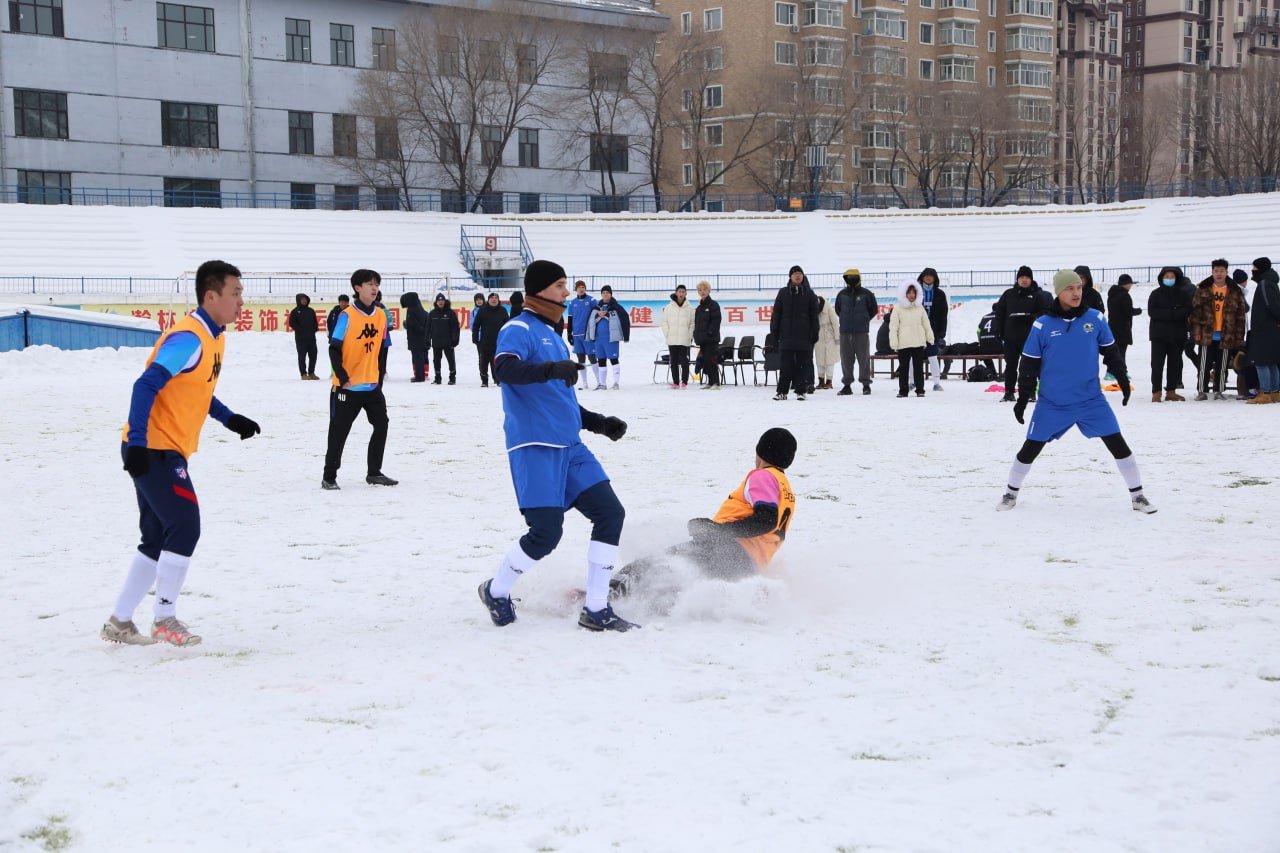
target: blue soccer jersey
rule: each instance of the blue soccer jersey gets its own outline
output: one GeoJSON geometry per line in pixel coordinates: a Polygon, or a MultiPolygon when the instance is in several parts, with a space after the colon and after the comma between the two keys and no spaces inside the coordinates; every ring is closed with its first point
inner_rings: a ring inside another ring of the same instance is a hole
{"type": "Polygon", "coordinates": [[[1092,401],[1102,397],[1098,373],[1099,350],[1114,343],[1111,329],[1101,313],[1094,309],[1087,309],[1079,318],[1068,318],[1046,314],[1036,319],[1023,349],[1023,356],[1041,359],[1038,397],[1056,406],[1067,407],[1092,401]]]}
{"type": "Polygon", "coordinates": [[[588,322],[597,304],[597,300],[589,296],[585,295],[580,297],[576,297],[570,301],[567,310],[569,321],[575,340],[586,337],[588,322]]]}
{"type": "MultiPolygon", "coordinates": [[[[505,415],[504,424],[507,451],[529,446],[568,447],[579,442],[582,422],[574,385],[553,380],[528,384],[502,383],[501,390],[505,415]]],[[[521,315],[505,324],[499,332],[495,360],[511,355],[528,365],[569,359],[568,348],[552,326],[537,317],[521,315]]]]}

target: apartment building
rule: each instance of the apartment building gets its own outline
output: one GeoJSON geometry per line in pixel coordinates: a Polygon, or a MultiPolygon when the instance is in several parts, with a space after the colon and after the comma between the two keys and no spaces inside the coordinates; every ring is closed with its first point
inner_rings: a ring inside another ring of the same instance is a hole
{"type": "Polygon", "coordinates": [[[1122,130],[1120,117],[1122,3],[1105,0],[1059,0],[1057,28],[1057,79],[1055,113],[1055,159],[1057,182],[1060,187],[1081,188],[1081,196],[1067,200],[1108,201],[1110,196],[1094,194],[1089,188],[1114,186],[1119,177],[1122,130]]]}
{"type": "MultiPolygon", "coordinates": [[[[0,79],[4,98],[0,118],[0,183],[22,186],[21,200],[58,203],[81,187],[164,190],[173,204],[216,203],[229,192],[290,194],[302,208],[327,201],[339,207],[356,206],[362,195],[378,197],[378,206],[398,206],[400,193],[363,183],[343,160],[360,156],[364,140],[373,139],[373,156],[399,151],[396,123],[351,111],[362,70],[395,68],[398,28],[408,13],[432,15],[453,8],[535,16],[566,29],[563,45],[588,32],[595,41],[652,39],[669,24],[649,0],[611,0],[608,4],[561,0],[526,3],[396,0],[200,0],[193,4],[136,0],[10,0],[0,44],[0,79]]],[[[535,210],[546,193],[590,193],[596,185],[597,151],[587,152],[576,122],[551,110],[531,119],[500,146],[482,136],[483,156],[502,166],[485,208],[535,210]]],[[[536,84],[551,93],[585,86],[576,62],[553,58],[536,84]]],[[[432,152],[420,152],[415,190],[438,193],[447,186],[431,167],[432,152]]],[[[625,155],[609,158],[609,166],[642,180],[648,163],[625,155]]],[[[610,128],[613,139],[642,131],[639,119],[610,128]]],[[[528,62],[539,46],[522,44],[519,57],[498,57],[501,62],[528,62]]]]}

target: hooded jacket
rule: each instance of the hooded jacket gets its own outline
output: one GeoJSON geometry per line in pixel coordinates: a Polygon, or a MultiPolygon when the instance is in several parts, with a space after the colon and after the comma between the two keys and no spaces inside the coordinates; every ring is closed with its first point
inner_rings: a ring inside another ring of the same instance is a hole
{"type": "Polygon", "coordinates": [[[995,331],[1006,347],[1021,350],[1036,318],[1047,310],[1053,298],[1032,279],[1030,287],[1025,288],[1015,285],[1004,292],[997,303],[995,311],[997,318],[995,331]]]}
{"type": "Polygon", "coordinates": [[[721,340],[720,334],[721,328],[721,310],[719,305],[709,294],[704,298],[700,298],[695,310],[695,319],[693,333],[693,342],[700,347],[717,347],[721,340]]]}
{"type": "Polygon", "coordinates": [[[780,289],[775,299],[770,324],[770,331],[774,336],[780,351],[796,350],[811,351],[817,343],[819,334],[818,301],[805,276],[799,285],[788,284],[780,289]]]}
{"type": "Polygon", "coordinates": [[[1161,269],[1157,282],[1162,281],[1167,273],[1172,272],[1178,281],[1172,287],[1158,284],[1149,297],[1148,306],[1150,340],[1182,345],[1187,339],[1189,317],[1191,313],[1195,289],[1179,267],[1166,267],[1161,269]]]}
{"type": "Polygon", "coordinates": [[[905,349],[925,347],[935,341],[931,322],[920,300],[919,291],[923,288],[917,283],[905,283],[898,290],[898,300],[890,317],[889,343],[895,352],[900,352],[905,349]],[[914,303],[907,300],[907,290],[913,287],[917,292],[917,297],[914,303]]]}
{"type": "Polygon", "coordinates": [[[407,348],[411,350],[426,350],[429,346],[429,339],[427,325],[428,315],[421,302],[417,292],[405,292],[400,298],[400,304],[404,311],[404,326],[407,348]]]}
{"type": "Polygon", "coordinates": [[[500,304],[491,306],[486,299],[485,303],[476,310],[472,331],[472,340],[478,348],[490,351],[496,351],[499,330],[510,320],[506,309],[500,304]]]}
{"type": "Polygon", "coordinates": [[[936,270],[930,267],[923,269],[917,279],[917,283],[921,286],[919,290],[919,299],[922,304],[925,302],[924,277],[927,274],[932,276],[934,280],[928,313],[935,340],[940,343],[946,338],[948,326],[949,303],[946,295],[941,286],[936,270]]]}
{"type": "Polygon", "coordinates": [[[840,358],[840,322],[837,316],[832,302],[819,297],[819,338],[815,350],[815,359],[817,364],[825,366],[835,364],[840,358]]]}
{"type": "Polygon", "coordinates": [[[1257,284],[1250,316],[1250,329],[1248,339],[1248,354],[1255,364],[1270,365],[1280,364],[1280,276],[1267,258],[1260,258],[1253,263],[1260,270],[1250,277],[1257,284]]]}
{"type": "Polygon", "coordinates": [[[834,302],[834,310],[839,319],[839,331],[843,334],[869,334],[871,321],[878,316],[879,309],[875,295],[862,284],[860,277],[856,284],[850,284],[846,279],[846,286],[837,293],[834,302]]]}
{"type": "Polygon", "coordinates": [[[296,307],[290,311],[288,319],[290,327],[296,337],[315,336],[318,332],[318,319],[314,310],[310,306],[310,298],[304,293],[297,293],[295,297],[296,307]]]}
{"type": "Polygon", "coordinates": [[[509,313],[509,319],[515,319],[523,310],[524,294],[520,291],[514,291],[511,295],[509,302],[510,306],[509,313]]]}
{"type": "Polygon", "coordinates": [[[460,337],[460,326],[457,315],[452,308],[451,301],[442,293],[438,293],[433,303],[433,307],[427,316],[428,332],[428,342],[433,348],[444,349],[457,347],[460,337]],[[445,299],[443,307],[437,304],[441,299],[445,299]]]}
{"type": "Polygon", "coordinates": [[[662,318],[662,328],[664,339],[668,347],[675,346],[689,347],[693,345],[696,309],[686,296],[683,303],[678,302],[674,292],[670,298],[670,303],[663,307],[662,318]]]}
{"type": "Polygon", "coordinates": [[[1123,346],[1128,346],[1133,344],[1132,328],[1134,317],[1142,314],[1142,309],[1134,307],[1131,293],[1123,286],[1117,283],[1109,289],[1107,299],[1109,315],[1109,323],[1117,344],[1123,346]]]}
{"type": "Polygon", "coordinates": [[[326,328],[331,332],[339,314],[343,311],[346,306],[339,302],[332,308],[327,316],[326,328]]]}
{"type": "Polygon", "coordinates": [[[894,350],[890,345],[890,333],[891,319],[894,308],[894,305],[889,305],[884,318],[881,323],[876,335],[875,350],[875,355],[884,355],[893,354],[894,350]]]}
{"type": "Polygon", "coordinates": [[[1083,304],[1106,315],[1104,301],[1101,294],[1095,287],[1092,275],[1089,267],[1085,265],[1075,266],[1074,271],[1081,277],[1083,286],[1083,304]]]}
{"type": "MultiPolygon", "coordinates": [[[[1248,309],[1243,292],[1228,278],[1224,281],[1225,297],[1222,309],[1222,345],[1231,349],[1239,348],[1245,341],[1247,313],[1248,309]]],[[[1206,346],[1212,342],[1215,323],[1215,313],[1212,275],[1202,281],[1197,287],[1189,320],[1189,329],[1193,343],[1206,346]]]]}
{"type": "Polygon", "coordinates": [[[586,339],[590,341],[605,341],[611,343],[629,342],[630,324],[629,312],[616,299],[612,298],[607,302],[601,300],[596,306],[587,327],[586,339]]]}

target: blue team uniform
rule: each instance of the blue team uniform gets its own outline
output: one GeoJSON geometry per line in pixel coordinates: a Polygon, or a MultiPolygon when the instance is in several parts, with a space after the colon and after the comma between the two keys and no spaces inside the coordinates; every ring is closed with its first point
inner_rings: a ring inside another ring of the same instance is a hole
{"type": "Polygon", "coordinates": [[[587,331],[589,319],[598,303],[596,299],[586,294],[570,301],[567,310],[569,318],[569,324],[572,331],[574,353],[580,355],[594,354],[594,350],[587,338],[587,331]]]}
{"type": "Polygon", "coordinates": [[[599,362],[610,360],[617,361],[620,356],[620,343],[629,339],[630,325],[628,312],[615,300],[611,299],[608,303],[599,302],[591,316],[588,329],[594,349],[587,352],[593,352],[599,362]],[[608,311],[605,317],[597,318],[600,310],[608,311]]]}
{"type": "MultiPolygon", "coordinates": [[[[510,467],[519,507],[523,510],[538,507],[569,508],[585,490],[608,479],[601,465],[580,439],[582,416],[574,386],[558,381],[529,384],[502,383],[501,390],[505,415],[504,428],[510,467]]],[[[528,365],[569,359],[568,347],[552,327],[535,315],[523,314],[504,325],[499,333],[496,360],[511,355],[528,365]]]]}
{"type": "Polygon", "coordinates": [[[1118,420],[1103,395],[1098,377],[1098,355],[1101,348],[1115,344],[1112,332],[1103,315],[1095,309],[1087,309],[1081,316],[1073,318],[1044,314],[1035,321],[1022,352],[1022,357],[1038,359],[1041,363],[1038,397],[1027,432],[1027,439],[1043,442],[1057,440],[1075,425],[1089,439],[1120,433],[1118,420]]]}

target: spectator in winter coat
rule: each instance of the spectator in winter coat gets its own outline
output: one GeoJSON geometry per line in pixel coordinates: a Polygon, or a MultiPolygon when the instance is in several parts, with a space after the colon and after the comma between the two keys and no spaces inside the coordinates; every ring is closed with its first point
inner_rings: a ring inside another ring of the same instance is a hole
{"type": "Polygon", "coordinates": [[[890,320],[890,344],[899,357],[898,371],[899,387],[899,398],[908,397],[908,369],[913,371],[916,396],[925,396],[924,381],[924,353],[927,346],[935,342],[932,326],[928,316],[919,300],[919,293],[922,288],[917,283],[908,283],[899,290],[898,300],[890,320]]]}
{"type": "Polygon", "coordinates": [[[675,292],[671,294],[670,303],[664,307],[662,314],[662,330],[669,352],[669,368],[671,376],[671,388],[676,389],[687,388],[689,373],[690,349],[693,343],[695,320],[695,308],[687,299],[687,288],[683,285],[678,285],[675,292]]]}
{"type": "Polygon", "coordinates": [[[819,321],[817,297],[808,286],[802,268],[797,265],[790,268],[788,284],[779,290],[773,306],[770,330],[778,344],[781,363],[775,400],[786,400],[789,388],[795,388],[798,400],[804,400],[809,381],[808,371],[813,360],[813,350],[818,340],[819,321]]]}
{"type": "Polygon", "coordinates": [[[604,390],[609,387],[608,377],[609,364],[613,365],[612,390],[620,390],[620,344],[629,341],[630,329],[630,318],[625,308],[613,298],[611,286],[602,287],[600,301],[596,305],[587,328],[587,334],[595,349],[596,360],[597,390],[604,390]]]}
{"type": "Polygon", "coordinates": [[[1005,369],[1003,401],[1014,402],[1018,373],[1018,364],[1022,350],[1035,320],[1048,308],[1053,299],[1046,291],[1042,290],[1034,279],[1031,268],[1024,265],[1017,270],[1017,284],[1003,293],[996,305],[996,334],[1004,342],[1005,369]]]}
{"type": "Polygon", "coordinates": [[[580,372],[580,390],[586,390],[588,386],[588,374],[593,373],[596,360],[593,346],[587,339],[587,330],[591,315],[597,304],[597,300],[587,295],[587,287],[585,281],[577,280],[574,286],[575,296],[570,302],[566,311],[568,336],[568,341],[579,364],[590,363],[593,367],[592,371],[584,370],[580,372]]]}
{"type": "Polygon", "coordinates": [[[1243,346],[1246,332],[1247,308],[1243,292],[1232,281],[1228,274],[1229,266],[1225,259],[1216,259],[1211,266],[1212,274],[1198,285],[1192,304],[1189,326],[1191,339],[1199,348],[1198,379],[1196,401],[1207,401],[1211,377],[1213,386],[1212,392],[1215,400],[1227,399],[1223,392],[1231,352],[1243,346]]]}
{"type": "Polygon", "coordinates": [[[1259,391],[1249,404],[1280,403],[1280,278],[1268,257],[1260,257],[1253,262],[1252,279],[1257,285],[1250,317],[1250,328],[1248,340],[1248,355],[1258,372],[1259,391]]]}
{"type": "Polygon", "coordinates": [[[858,368],[858,380],[862,386],[864,396],[870,393],[872,375],[870,355],[870,322],[878,316],[879,308],[874,294],[863,286],[859,269],[851,268],[842,275],[846,286],[836,295],[834,309],[839,319],[842,388],[837,395],[850,395],[853,378],[853,365],[856,357],[858,368]]]}
{"type": "Polygon", "coordinates": [[[925,355],[930,359],[932,376],[934,380],[933,390],[942,391],[943,387],[939,381],[942,375],[940,363],[940,354],[946,342],[949,308],[947,297],[941,286],[935,269],[930,267],[924,269],[918,277],[917,282],[921,285],[920,300],[929,318],[935,341],[927,347],[925,355]]]}
{"type": "Polygon", "coordinates": [[[479,293],[473,294],[473,307],[470,312],[469,323],[468,329],[474,328],[475,324],[476,315],[479,310],[485,303],[485,299],[483,295],[479,293]]]}
{"type": "Polygon", "coordinates": [[[721,384],[718,367],[719,349],[721,341],[721,308],[711,296],[711,287],[708,281],[700,281],[697,286],[699,301],[695,314],[693,337],[694,344],[699,347],[699,359],[702,373],[707,379],[706,388],[719,388],[721,384]]]}
{"type": "Polygon", "coordinates": [[[1133,278],[1127,274],[1121,274],[1117,283],[1109,289],[1107,297],[1109,321],[1120,357],[1124,361],[1129,346],[1133,343],[1132,331],[1133,317],[1141,315],[1142,309],[1134,307],[1130,291],[1133,285],[1133,278]]]}
{"type": "Polygon", "coordinates": [[[1161,402],[1161,381],[1164,377],[1165,401],[1182,401],[1186,399],[1176,392],[1182,382],[1182,361],[1184,345],[1188,337],[1188,325],[1195,288],[1189,290],[1181,285],[1186,279],[1179,267],[1166,267],[1161,270],[1157,280],[1158,285],[1150,295],[1147,307],[1150,323],[1152,402],[1161,402]]]}
{"type": "Polygon", "coordinates": [[[294,334],[300,374],[302,380],[318,380],[315,370],[318,351],[316,341],[318,330],[318,319],[314,310],[310,306],[309,296],[303,292],[295,295],[296,306],[289,314],[288,323],[294,334]]]}
{"type": "MultiPolygon", "coordinates": [[[[506,310],[501,304],[499,294],[490,293],[482,306],[476,311],[472,331],[472,340],[477,349],[482,387],[489,387],[489,369],[496,354],[499,330],[510,320],[506,310]]],[[[499,384],[495,374],[495,384],[499,384]]]]}
{"type": "Polygon", "coordinates": [[[1073,269],[1080,277],[1083,283],[1083,300],[1086,307],[1094,309],[1105,315],[1106,311],[1102,295],[1095,287],[1090,268],[1085,265],[1079,265],[1073,269]]]}
{"type": "MultiPolygon", "coordinates": [[[[891,320],[890,316],[894,309],[894,305],[889,305],[886,309],[885,314],[877,333],[876,340],[876,355],[891,355],[896,354],[890,344],[890,334],[891,320]]],[[[868,393],[867,389],[864,385],[864,394],[868,393]]]]}
{"type": "Polygon", "coordinates": [[[447,361],[449,368],[448,385],[456,385],[456,372],[455,351],[460,339],[460,325],[456,314],[452,308],[451,301],[441,292],[435,298],[433,310],[428,314],[428,337],[431,345],[435,372],[434,384],[442,384],[441,361],[443,355],[447,361]]]}
{"type": "Polygon", "coordinates": [[[411,355],[413,374],[411,382],[421,383],[426,381],[427,364],[430,344],[428,326],[428,313],[422,305],[417,292],[407,292],[400,297],[400,304],[404,311],[404,320],[403,325],[406,337],[406,345],[411,355]]]}
{"type": "Polygon", "coordinates": [[[517,290],[512,292],[509,301],[510,308],[509,313],[509,319],[515,319],[523,310],[523,306],[524,296],[522,292],[517,290]]]}
{"type": "Polygon", "coordinates": [[[346,294],[342,294],[337,297],[337,303],[327,316],[326,328],[329,335],[331,335],[333,328],[338,316],[350,305],[350,298],[346,294]]]}
{"type": "Polygon", "coordinates": [[[829,389],[833,388],[834,368],[840,356],[840,346],[839,319],[836,314],[833,305],[822,297],[818,297],[819,309],[819,337],[815,352],[815,359],[817,366],[817,389],[829,389]]]}
{"type": "MultiPolygon", "coordinates": [[[[977,329],[978,347],[979,354],[991,355],[1003,353],[1003,342],[995,332],[997,319],[996,304],[993,303],[990,311],[981,318],[977,329]]],[[[997,375],[993,360],[983,360],[983,365],[987,367],[993,377],[997,375]]]]}

